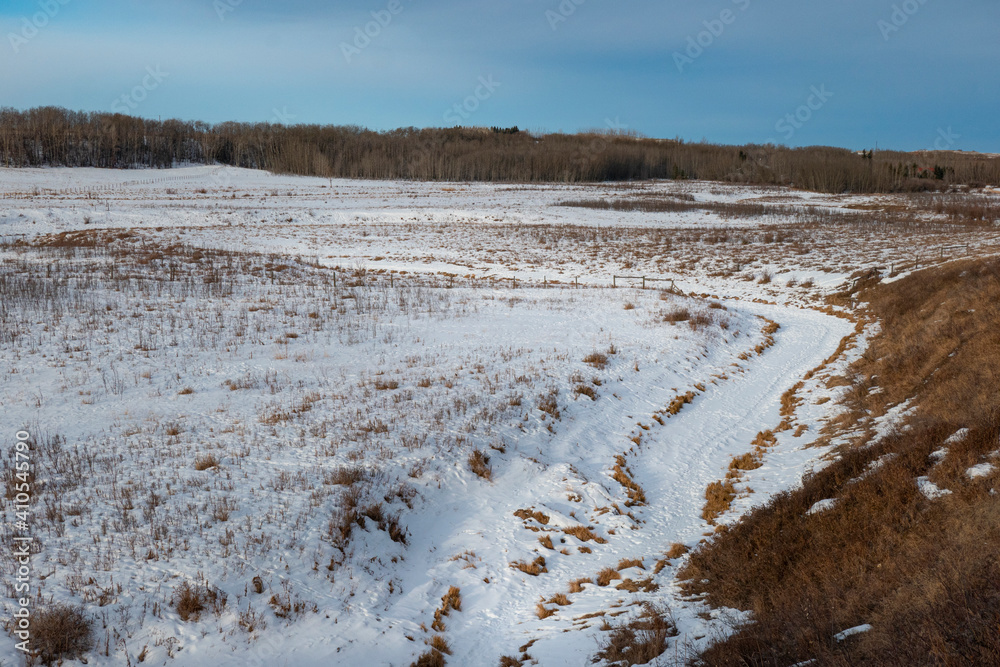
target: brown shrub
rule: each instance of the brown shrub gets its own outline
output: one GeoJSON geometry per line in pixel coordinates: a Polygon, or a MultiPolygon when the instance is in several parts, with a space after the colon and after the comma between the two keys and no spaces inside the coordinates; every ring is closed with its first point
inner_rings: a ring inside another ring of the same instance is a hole
{"type": "Polygon", "coordinates": [[[615,569],[608,567],[599,571],[596,578],[597,585],[602,586],[607,586],[614,580],[618,580],[622,579],[620,573],[615,569]]]}
{"type": "Polygon", "coordinates": [[[35,610],[31,617],[30,634],[30,648],[36,653],[43,664],[49,665],[55,662],[62,663],[63,659],[79,659],[93,647],[93,621],[82,608],[61,604],[56,605],[35,610]]]}
{"type": "Polygon", "coordinates": [[[607,355],[595,351],[584,357],[583,361],[588,364],[599,370],[605,369],[608,359],[607,355]]]}
{"type": "Polygon", "coordinates": [[[642,615],[628,623],[612,629],[602,642],[596,658],[616,667],[628,667],[635,665],[650,663],[665,652],[668,647],[667,639],[678,635],[675,625],[668,612],[661,608],[647,604],[642,615]]]}
{"type": "Polygon", "coordinates": [[[194,585],[185,581],[173,593],[172,602],[182,621],[198,621],[202,612],[207,610],[211,607],[218,611],[225,606],[225,598],[220,596],[217,591],[205,585],[194,585]]]}
{"type": "Polygon", "coordinates": [[[514,512],[514,515],[526,521],[530,519],[533,519],[543,525],[547,525],[549,523],[550,517],[539,511],[535,511],[527,509],[521,509],[514,512]]]}
{"type": "Polygon", "coordinates": [[[1000,260],[958,262],[913,274],[892,284],[873,286],[858,299],[868,301],[883,328],[850,371],[852,395],[846,400],[851,413],[838,432],[854,429],[863,434],[870,418],[909,398],[915,409],[904,432],[873,439],[868,434],[857,437],[830,466],[806,478],[801,489],[781,494],[693,553],[682,575],[689,578],[688,591],[707,593],[709,603],[753,611],[754,620],[727,639],[718,641],[701,657],[701,665],[791,664],[810,659],[822,664],[1000,664],[1000,510],[986,483],[969,481],[963,471],[996,448],[1000,431],[1000,396],[992,389],[1000,375],[1000,260]],[[927,474],[954,492],[948,497],[930,501],[919,492],[914,479],[927,474]],[[963,442],[949,445],[949,454],[940,465],[929,455],[963,425],[971,431],[963,442]],[[869,622],[874,628],[843,643],[832,640],[834,632],[869,622]],[[838,497],[836,506],[818,515],[806,515],[815,501],[838,497]],[[881,392],[864,391],[875,375],[881,392]]]}
{"type": "Polygon", "coordinates": [[[546,562],[545,558],[543,556],[539,556],[531,562],[523,561],[516,561],[511,563],[510,567],[517,569],[531,576],[538,576],[543,573],[547,573],[546,562]]]}
{"type": "Polygon", "coordinates": [[[690,550],[687,546],[681,543],[674,543],[664,555],[669,559],[677,559],[688,553],[690,550]]]}
{"type": "Polygon", "coordinates": [[[623,558],[618,562],[617,569],[619,570],[630,569],[628,568],[636,567],[641,569],[645,569],[642,559],[627,559],[623,558]]]}
{"type": "Polygon", "coordinates": [[[731,479],[710,483],[705,492],[706,503],[703,509],[702,514],[703,518],[710,524],[714,524],[716,519],[722,514],[729,510],[732,502],[736,496],[735,489],[731,479]]]}
{"type": "Polygon", "coordinates": [[[490,457],[480,450],[476,449],[468,456],[468,464],[472,472],[481,478],[487,481],[491,481],[492,477],[492,467],[489,465],[490,457]]]}
{"type": "Polygon", "coordinates": [[[434,650],[446,655],[450,655],[451,651],[450,647],[444,637],[440,635],[436,635],[431,638],[430,645],[434,650]]]}
{"type": "Polygon", "coordinates": [[[220,463],[219,459],[213,454],[207,454],[196,457],[194,466],[196,470],[201,471],[207,470],[213,468],[218,467],[220,463]]]}
{"type": "Polygon", "coordinates": [[[599,544],[603,544],[607,542],[607,540],[595,534],[591,528],[581,525],[562,529],[564,533],[572,536],[584,542],[590,541],[594,541],[599,544]]]}
{"type": "Polygon", "coordinates": [[[764,464],[752,453],[746,453],[732,459],[729,465],[729,469],[736,471],[746,471],[758,469],[764,464]]]}
{"type": "Polygon", "coordinates": [[[421,655],[418,658],[415,662],[411,663],[411,667],[445,667],[446,663],[444,656],[441,652],[432,649],[421,655]]]}
{"type": "Polygon", "coordinates": [[[546,608],[543,603],[539,602],[536,606],[536,614],[539,619],[543,620],[556,614],[558,610],[546,608]]]}

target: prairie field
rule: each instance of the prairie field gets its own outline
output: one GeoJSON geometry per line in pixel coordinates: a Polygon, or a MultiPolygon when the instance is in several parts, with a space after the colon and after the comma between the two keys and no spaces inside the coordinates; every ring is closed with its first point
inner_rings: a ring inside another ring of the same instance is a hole
{"type": "MultiPolygon", "coordinates": [[[[900,634],[899,618],[852,598],[809,630],[809,641],[757,654],[751,620],[761,621],[771,646],[793,631],[793,599],[819,600],[833,588],[784,591],[780,560],[801,583],[815,579],[803,563],[818,557],[807,536],[818,521],[845,534],[878,493],[865,476],[902,488],[898,513],[937,512],[948,502],[986,527],[995,510],[997,423],[966,407],[996,381],[991,369],[971,377],[967,370],[994,353],[992,338],[971,358],[947,356],[990,328],[1000,234],[1000,192],[993,189],[932,194],[832,195],[780,187],[685,181],[556,185],[371,181],[286,176],[223,166],[163,170],[0,169],[0,418],[7,442],[30,433],[31,593],[39,634],[47,611],[74,610],[89,629],[75,646],[37,656],[71,665],[457,665],[706,664],[849,663],[855,642],[874,660],[889,655],[874,639],[880,625],[900,634]],[[755,544],[787,559],[747,559],[755,544]],[[903,448],[906,428],[919,435],[919,453],[903,448]],[[775,506],[785,513],[781,531],[766,517],[775,506]],[[962,362],[943,380],[933,372],[962,362]]],[[[2,576],[7,620],[14,610],[16,461],[14,446],[4,448],[5,520],[2,576]]],[[[0,643],[0,665],[23,662],[13,635],[0,643]]],[[[937,538],[923,534],[907,543],[913,551],[937,538]]],[[[876,562],[851,552],[859,571],[876,562]]],[[[843,544],[819,540],[831,554],[843,544]]]]}

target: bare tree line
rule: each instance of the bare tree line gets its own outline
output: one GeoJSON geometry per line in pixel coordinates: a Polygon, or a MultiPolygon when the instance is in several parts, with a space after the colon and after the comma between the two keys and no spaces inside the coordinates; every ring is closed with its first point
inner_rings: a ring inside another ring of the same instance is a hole
{"type": "Polygon", "coordinates": [[[496,128],[399,129],[379,132],[355,126],[283,125],[264,123],[208,123],[176,120],[150,120],[118,114],[76,112],[52,106],[27,110],[0,109],[0,164],[7,166],[83,166],[105,168],[168,168],[182,163],[221,164],[311,176],[388,179],[525,182],[587,182],[656,179],[697,179],[768,185],[788,185],[821,192],[882,192],[940,190],[956,184],[976,186],[1000,183],[1000,158],[971,153],[944,151],[909,153],[887,151],[858,153],[833,147],[788,148],[770,145],[731,146],[645,138],[623,133],[539,134],[496,128]]]}

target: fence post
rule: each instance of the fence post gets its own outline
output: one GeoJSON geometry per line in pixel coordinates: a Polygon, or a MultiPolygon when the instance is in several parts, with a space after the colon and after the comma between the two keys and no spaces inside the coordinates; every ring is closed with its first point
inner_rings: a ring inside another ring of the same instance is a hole
{"type": "Polygon", "coordinates": [[[642,289],[646,289],[646,277],[644,276],[642,276],[642,289]]]}
{"type": "Polygon", "coordinates": [[[616,276],[613,276],[613,288],[617,287],[616,286],[616,276]]]}

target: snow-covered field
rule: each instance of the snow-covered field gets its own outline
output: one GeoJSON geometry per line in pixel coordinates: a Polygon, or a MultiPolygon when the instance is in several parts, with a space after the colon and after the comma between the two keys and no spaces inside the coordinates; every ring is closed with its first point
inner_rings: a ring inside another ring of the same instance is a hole
{"type": "MultiPolygon", "coordinates": [[[[871,233],[869,246],[844,244],[844,229],[804,228],[776,215],[727,220],[719,214],[618,212],[557,205],[568,200],[682,194],[704,201],[750,201],[846,211],[874,200],[704,183],[562,186],[327,181],[210,166],[161,171],[0,170],[0,351],[0,412],[7,442],[22,428],[32,434],[36,493],[31,514],[33,592],[41,603],[81,603],[97,621],[89,665],[409,665],[437,639],[449,645],[449,665],[498,665],[502,655],[528,655],[540,665],[586,665],[611,627],[636,617],[648,601],[669,609],[678,630],[661,662],[679,661],[725,628],[731,617],[684,596],[674,576],[685,558],[664,556],[676,544],[691,548],[717,530],[702,517],[706,487],[733,470],[738,496],[716,523],[728,524],[775,492],[794,486],[830,449],[818,428],[838,410],[827,379],[860,352],[861,342],[837,349],[856,325],[819,309],[819,299],[853,275],[911,252],[898,233],[871,233]],[[760,433],[773,433],[754,470],[731,468],[733,458],[750,452],[760,433]],[[206,608],[183,619],[176,605],[183,590],[202,596],[206,608]],[[675,279],[641,288],[618,275],[675,279]],[[442,604],[452,587],[460,589],[460,610],[442,604]],[[600,571],[619,573],[606,586],[596,583],[600,571]]],[[[11,599],[16,562],[6,549],[2,576],[11,599]]],[[[13,637],[0,643],[0,661],[20,662],[13,637]]],[[[5,545],[16,533],[9,493],[4,526],[5,545]]],[[[925,247],[937,243],[931,232],[917,239],[925,247]]],[[[984,232],[975,243],[997,243],[984,232]]]]}

